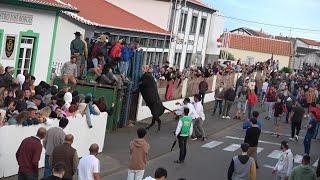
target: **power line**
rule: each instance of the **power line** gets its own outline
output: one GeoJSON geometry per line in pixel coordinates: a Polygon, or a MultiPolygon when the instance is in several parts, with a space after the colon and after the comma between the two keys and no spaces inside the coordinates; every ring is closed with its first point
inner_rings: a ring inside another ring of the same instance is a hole
{"type": "Polygon", "coordinates": [[[257,21],[243,19],[234,17],[221,15],[216,15],[219,16],[230,19],[241,21],[245,22],[258,24],[262,25],[275,27],[287,29],[292,30],[299,30],[313,32],[320,32],[320,29],[313,29],[301,28],[286,26],[273,24],[265,23],[257,21]]]}

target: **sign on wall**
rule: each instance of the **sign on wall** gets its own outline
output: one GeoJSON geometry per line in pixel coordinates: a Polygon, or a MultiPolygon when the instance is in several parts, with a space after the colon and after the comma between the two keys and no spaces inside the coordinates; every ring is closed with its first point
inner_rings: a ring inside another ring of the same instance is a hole
{"type": "Polygon", "coordinates": [[[14,35],[6,35],[5,37],[5,41],[3,42],[5,42],[3,51],[2,55],[3,53],[3,59],[12,60],[14,59],[14,55],[16,40],[16,36],[14,35]]]}
{"type": "Polygon", "coordinates": [[[33,15],[31,15],[19,13],[4,11],[0,11],[0,21],[4,22],[20,24],[32,25],[33,19],[33,15]]]}

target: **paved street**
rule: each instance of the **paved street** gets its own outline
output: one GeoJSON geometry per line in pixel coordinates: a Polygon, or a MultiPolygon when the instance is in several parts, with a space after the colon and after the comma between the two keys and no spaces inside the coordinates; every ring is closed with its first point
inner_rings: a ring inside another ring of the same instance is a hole
{"type": "MultiPolygon", "coordinates": [[[[205,105],[206,119],[204,126],[209,138],[206,142],[198,141],[189,141],[187,156],[185,163],[180,165],[172,162],[178,158],[179,149],[177,144],[173,152],[170,151],[171,146],[174,139],[173,132],[176,126],[176,122],[171,114],[165,114],[162,118],[164,122],[161,132],[156,132],[156,126],[147,133],[147,140],[151,147],[145,176],[153,175],[155,169],[162,166],[168,170],[168,180],[174,180],[183,177],[189,180],[223,180],[227,178],[227,172],[230,161],[233,156],[240,153],[240,145],[243,141],[245,132],[242,128],[242,121],[230,119],[230,120],[218,118],[217,116],[212,116],[212,102],[205,105]]],[[[143,123],[139,123],[134,127],[129,127],[120,129],[106,135],[104,151],[98,155],[101,162],[102,179],[111,180],[125,180],[127,176],[127,168],[129,156],[129,143],[136,135],[136,129],[140,127],[144,127],[148,124],[143,123]]],[[[270,121],[263,120],[262,133],[260,137],[259,147],[258,162],[260,167],[257,171],[257,180],[265,180],[274,179],[271,167],[276,164],[280,148],[280,142],[283,140],[288,140],[290,132],[288,124],[282,123],[282,135],[278,138],[270,135],[273,123],[270,121]]],[[[298,165],[301,160],[303,153],[303,136],[305,133],[305,129],[301,130],[299,142],[288,142],[295,156],[295,165],[298,165]]],[[[314,165],[319,156],[320,141],[312,141],[311,152],[312,163],[314,165]]],[[[16,176],[5,179],[9,180],[17,179],[16,176]]],[[[235,108],[234,104],[232,111],[234,115],[235,108]]],[[[263,113],[260,117],[264,117],[263,113]]]]}
{"type": "MultiPolygon", "coordinates": [[[[165,167],[168,171],[169,175],[168,179],[177,179],[183,177],[191,180],[196,179],[207,180],[218,179],[226,179],[228,166],[232,157],[240,152],[240,145],[243,141],[245,133],[242,129],[242,122],[235,120],[226,120],[211,116],[211,109],[212,103],[205,105],[206,115],[207,118],[204,126],[208,135],[207,142],[195,141],[189,141],[187,157],[185,163],[180,165],[172,163],[178,158],[178,145],[172,153],[170,149],[173,139],[172,131],[174,131],[176,123],[175,121],[168,121],[164,124],[161,132],[155,132],[155,128],[149,131],[147,139],[151,146],[151,151],[145,175],[152,175],[154,171],[157,167],[165,167]]],[[[117,163],[116,167],[112,166],[111,171],[109,166],[102,165],[104,179],[113,180],[126,179],[127,171],[127,166],[129,155],[128,147],[129,141],[135,136],[135,129],[146,124],[139,124],[133,128],[125,128],[111,134],[107,135],[105,150],[102,156],[106,155],[117,163]]],[[[290,131],[288,124],[282,123],[283,130],[282,131],[283,135],[278,138],[271,136],[269,131],[272,131],[272,121],[268,121],[264,120],[263,125],[263,132],[260,138],[259,147],[260,152],[258,153],[260,167],[257,172],[257,179],[262,180],[273,178],[271,167],[276,164],[280,148],[280,142],[283,140],[288,140],[290,131]]],[[[303,136],[306,131],[302,130],[299,142],[290,142],[289,144],[295,156],[295,165],[298,165],[303,154],[303,136]]],[[[313,165],[320,154],[315,150],[320,148],[320,141],[312,142],[312,149],[311,153],[312,163],[313,165]]],[[[161,118],[166,120],[173,118],[171,115],[167,114],[161,118]]]]}

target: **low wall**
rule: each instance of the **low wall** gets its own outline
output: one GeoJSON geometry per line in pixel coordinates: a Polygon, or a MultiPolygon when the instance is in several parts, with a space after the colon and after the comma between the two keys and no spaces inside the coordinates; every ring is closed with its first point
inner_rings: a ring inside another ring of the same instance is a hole
{"type": "MultiPolygon", "coordinates": [[[[163,104],[165,107],[171,110],[177,110],[178,106],[174,104],[177,102],[182,102],[185,97],[190,97],[191,101],[193,99],[192,96],[197,93],[198,93],[198,86],[201,81],[202,81],[202,77],[197,79],[186,79],[180,84],[182,85],[181,90],[181,96],[183,97],[174,100],[168,101],[164,101],[163,104]]],[[[216,86],[219,82],[225,82],[226,87],[230,87],[234,86],[237,79],[242,74],[238,73],[237,73],[225,76],[216,76],[216,75],[209,78],[207,78],[208,86],[208,92],[205,97],[205,103],[209,102],[214,101],[214,93],[216,86]]],[[[140,93],[139,98],[137,114],[137,121],[140,121],[147,118],[152,117],[150,109],[146,106],[140,93]]],[[[161,92],[165,91],[166,90],[162,89],[161,90],[157,90],[161,92]]],[[[163,85],[162,88],[164,88],[163,85]]]]}
{"type": "MultiPolygon", "coordinates": [[[[18,165],[16,159],[16,152],[20,144],[24,138],[35,135],[39,127],[44,127],[48,129],[52,127],[58,126],[58,121],[54,119],[51,125],[44,124],[33,126],[25,127],[13,125],[9,126],[5,126],[0,128],[1,145],[0,148],[0,177],[6,177],[14,175],[18,173],[18,165]]],[[[98,116],[92,116],[92,122],[93,128],[89,129],[87,125],[85,116],[78,115],[72,118],[68,118],[69,120],[69,125],[63,130],[68,134],[74,134],[74,141],[72,146],[76,149],[79,157],[89,154],[89,148],[92,143],[97,143],[99,146],[99,152],[103,152],[104,144],[108,114],[106,113],[102,113],[98,116]]],[[[39,168],[44,166],[44,159],[45,151],[43,148],[41,158],[39,164],[39,168]]]]}

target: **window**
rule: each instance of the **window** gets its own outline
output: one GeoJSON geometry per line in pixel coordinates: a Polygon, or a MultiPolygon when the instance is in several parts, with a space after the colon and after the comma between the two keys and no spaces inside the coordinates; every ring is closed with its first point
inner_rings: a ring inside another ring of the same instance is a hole
{"type": "Polygon", "coordinates": [[[164,62],[168,61],[168,52],[164,52],[163,55],[163,57],[161,63],[158,64],[162,65],[164,62]]]}
{"type": "Polygon", "coordinates": [[[143,47],[147,47],[148,46],[147,42],[148,44],[148,39],[146,38],[142,38],[140,41],[140,45],[143,47]]]}
{"type": "Polygon", "coordinates": [[[165,48],[169,48],[170,44],[170,40],[168,38],[165,43],[165,48]]]}
{"type": "Polygon", "coordinates": [[[114,42],[118,40],[119,40],[119,36],[117,35],[111,35],[109,38],[109,42],[114,42]]]}
{"type": "Polygon", "coordinates": [[[149,39],[148,47],[155,47],[156,45],[156,39],[149,39]]]}
{"type": "Polygon", "coordinates": [[[164,47],[163,46],[163,44],[164,40],[157,40],[157,46],[155,47],[160,48],[164,47]]]}
{"type": "Polygon", "coordinates": [[[203,18],[201,19],[200,30],[200,34],[203,34],[201,35],[205,34],[206,26],[207,19],[203,18]]]}
{"type": "Polygon", "coordinates": [[[128,36],[119,36],[119,40],[123,39],[125,41],[128,43],[130,42],[130,37],[128,36]]]}
{"type": "Polygon", "coordinates": [[[184,32],[186,28],[187,17],[187,13],[186,12],[182,12],[180,16],[179,26],[179,30],[180,32],[184,32]]]}
{"type": "Polygon", "coordinates": [[[191,64],[192,53],[187,53],[186,56],[185,62],[185,66],[183,67],[188,68],[189,68],[191,64]]]}
{"type": "Polygon", "coordinates": [[[175,55],[173,65],[175,66],[177,66],[175,65],[180,66],[181,56],[181,52],[177,52],[179,53],[175,53],[175,55]]]}
{"type": "Polygon", "coordinates": [[[134,42],[139,43],[140,42],[140,38],[138,37],[131,37],[130,40],[130,42],[134,42]]]}
{"type": "Polygon", "coordinates": [[[197,23],[198,17],[196,16],[192,16],[191,26],[190,31],[190,33],[196,33],[197,23]]]}

